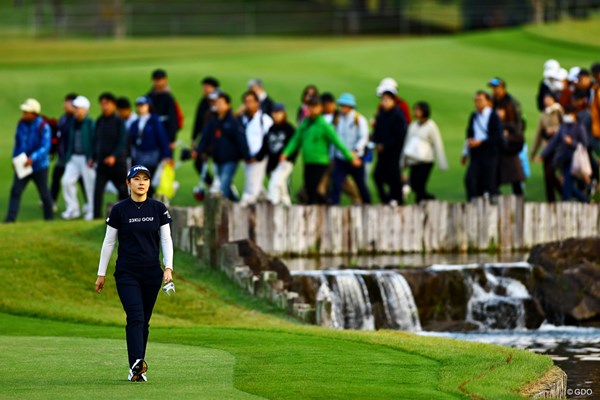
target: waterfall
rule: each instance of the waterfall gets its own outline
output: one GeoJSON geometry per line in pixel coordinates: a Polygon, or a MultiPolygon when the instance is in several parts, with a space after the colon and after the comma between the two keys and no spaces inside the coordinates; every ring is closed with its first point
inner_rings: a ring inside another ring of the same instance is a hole
{"type": "Polygon", "coordinates": [[[404,277],[397,272],[389,271],[372,271],[342,270],[340,271],[327,271],[309,274],[314,278],[320,279],[320,285],[316,297],[316,321],[319,325],[337,329],[374,330],[376,326],[402,330],[417,331],[421,330],[418,312],[410,287],[404,277]],[[376,320],[372,301],[377,301],[378,309],[384,311],[379,313],[376,320]],[[373,284],[367,285],[365,279],[373,284]]]}
{"type": "Polygon", "coordinates": [[[414,331],[421,331],[421,326],[418,311],[412,292],[405,278],[397,272],[383,271],[376,272],[377,281],[381,294],[385,313],[389,328],[396,329],[414,331]]]}
{"type": "Polygon", "coordinates": [[[471,296],[468,302],[466,320],[479,326],[480,330],[499,329],[525,329],[525,311],[524,300],[530,299],[531,297],[526,287],[519,281],[513,278],[493,275],[486,267],[485,273],[486,283],[482,286],[478,280],[470,276],[466,277],[466,282],[471,288],[471,296]]]}
{"type": "Polygon", "coordinates": [[[333,299],[337,310],[342,311],[337,314],[337,322],[340,327],[348,329],[373,330],[375,329],[373,314],[368,292],[363,278],[361,274],[354,271],[341,271],[332,275],[333,281],[333,299]]]}

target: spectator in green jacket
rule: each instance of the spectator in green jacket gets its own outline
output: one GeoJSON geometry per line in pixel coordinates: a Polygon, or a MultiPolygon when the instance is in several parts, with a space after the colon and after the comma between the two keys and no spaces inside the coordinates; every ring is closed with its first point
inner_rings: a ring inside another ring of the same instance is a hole
{"type": "Polygon", "coordinates": [[[353,166],[357,167],[361,165],[361,160],[346,147],[337,135],[332,125],[326,122],[322,115],[323,107],[319,97],[313,96],[307,101],[308,111],[308,117],[303,120],[281,156],[280,160],[284,161],[299,148],[301,148],[304,165],[304,178],[308,204],[326,204],[326,198],[318,192],[318,185],[330,162],[330,145],[337,147],[346,159],[351,162],[353,166]]]}

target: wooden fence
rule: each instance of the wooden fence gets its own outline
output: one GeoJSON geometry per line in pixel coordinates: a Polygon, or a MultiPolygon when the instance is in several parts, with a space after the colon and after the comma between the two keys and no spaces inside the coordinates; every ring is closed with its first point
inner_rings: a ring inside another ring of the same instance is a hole
{"type": "Polygon", "coordinates": [[[569,202],[553,203],[524,203],[522,199],[510,195],[498,198],[498,204],[494,205],[482,199],[469,203],[453,203],[433,201],[422,204],[397,207],[378,205],[340,207],[336,206],[276,206],[266,203],[243,207],[218,197],[209,198],[203,207],[182,208],[174,207],[172,211],[174,222],[173,236],[176,246],[196,254],[203,252],[206,257],[213,260],[220,245],[234,240],[251,239],[269,255],[337,255],[427,252],[508,251],[529,249],[535,244],[575,237],[587,237],[599,235],[599,205],[569,202]]]}

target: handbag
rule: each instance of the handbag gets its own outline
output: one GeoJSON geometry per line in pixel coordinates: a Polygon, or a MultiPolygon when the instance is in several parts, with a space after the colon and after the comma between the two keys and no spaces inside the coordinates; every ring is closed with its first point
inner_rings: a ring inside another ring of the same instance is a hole
{"type": "Polygon", "coordinates": [[[405,157],[409,158],[415,161],[429,162],[433,160],[433,150],[431,144],[417,135],[415,135],[410,137],[403,150],[405,157]]]}
{"type": "Polygon", "coordinates": [[[587,182],[592,174],[592,170],[588,152],[586,148],[580,143],[577,146],[572,158],[571,165],[571,172],[573,176],[583,181],[587,182]]]}

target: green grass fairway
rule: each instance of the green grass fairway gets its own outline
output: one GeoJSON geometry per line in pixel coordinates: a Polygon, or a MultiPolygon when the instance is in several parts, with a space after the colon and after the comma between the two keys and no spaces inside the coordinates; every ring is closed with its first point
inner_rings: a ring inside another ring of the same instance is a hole
{"type": "Polygon", "coordinates": [[[93,288],[104,227],[101,222],[88,223],[82,222],[38,222],[0,226],[0,276],[0,377],[0,399],[136,398],[153,399],[178,398],[208,399],[258,396],[271,399],[432,399],[467,398],[469,393],[491,399],[517,398],[518,390],[547,371],[552,364],[550,358],[521,350],[422,336],[396,331],[365,332],[332,330],[299,324],[264,302],[243,293],[220,272],[206,268],[189,255],[177,251],[175,259],[177,294],[170,297],[160,294],[153,318],[147,357],[149,362],[148,385],[126,383],[127,361],[125,348],[124,315],[110,274],[104,292],[98,296],[93,288]]]}
{"type": "Polygon", "coordinates": [[[235,358],[227,352],[203,347],[168,344],[151,344],[150,352],[154,355],[152,360],[157,370],[147,372],[153,379],[147,384],[132,384],[124,379],[126,371],[123,367],[122,356],[127,351],[123,340],[74,338],[0,336],[0,351],[5,355],[0,371],[3,377],[3,392],[14,394],[5,398],[38,399],[72,399],[97,398],[124,399],[138,398],[187,399],[214,399],[218,398],[235,399],[253,399],[260,398],[235,389],[233,385],[235,358]],[[90,368],[91,363],[96,364],[97,368],[90,368]]]}
{"type": "MultiPolygon", "coordinates": [[[[467,118],[472,108],[472,95],[475,90],[484,88],[488,78],[498,75],[508,80],[508,90],[520,100],[529,122],[528,139],[531,143],[538,116],[534,101],[544,61],[554,57],[567,67],[578,65],[586,67],[598,59],[600,26],[597,19],[584,23],[572,23],[433,38],[356,37],[348,38],[196,38],[104,40],[69,40],[5,38],[0,44],[0,73],[3,78],[0,82],[0,144],[3,149],[0,160],[6,167],[0,170],[0,212],[5,212],[12,173],[8,166],[15,125],[20,113],[17,106],[27,97],[36,97],[41,101],[44,113],[55,116],[61,113],[63,95],[74,90],[92,99],[92,115],[98,116],[97,96],[106,89],[133,98],[148,91],[150,72],[157,67],[166,68],[171,76],[171,86],[181,104],[186,117],[185,126],[178,137],[187,144],[200,91],[199,80],[206,75],[214,75],[221,80],[223,88],[233,96],[235,108],[240,104],[240,96],[249,78],[262,77],[272,98],[287,104],[293,117],[298,106],[301,89],[308,83],[315,83],[324,91],[330,91],[337,95],[344,91],[353,92],[357,98],[359,112],[372,117],[376,107],[375,87],[382,77],[391,76],[399,81],[401,95],[411,103],[424,99],[431,103],[433,115],[443,134],[451,169],[446,174],[435,169],[430,184],[431,192],[443,200],[462,201],[464,197],[463,180],[464,170],[459,163],[467,118]]],[[[180,205],[196,204],[190,192],[198,179],[189,162],[177,170],[181,188],[173,203],[180,205]]],[[[527,200],[543,200],[543,187],[540,165],[532,165],[533,175],[527,183],[527,200]]],[[[24,199],[20,220],[40,219],[35,189],[29,188],[24,199]]],[[[301,168],[296,168],[292,178],[293,188],[299,188],[302,180],[301,168]]],[[[242,168],[239,168],[237,186],[242,184],[242,168]]]]}

